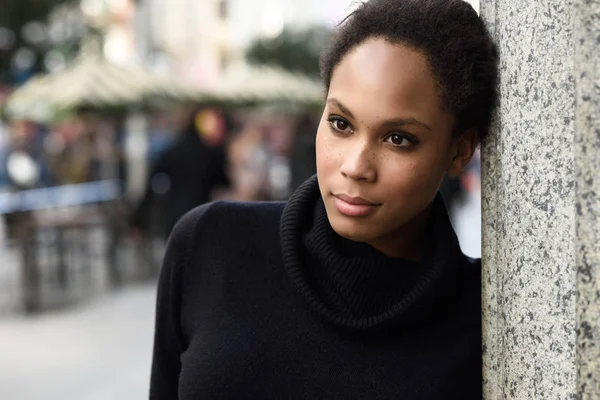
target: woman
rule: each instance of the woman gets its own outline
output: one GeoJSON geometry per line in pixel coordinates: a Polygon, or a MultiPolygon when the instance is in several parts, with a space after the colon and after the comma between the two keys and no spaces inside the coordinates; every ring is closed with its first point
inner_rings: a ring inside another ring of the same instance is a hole
{"type": "Polygon", "coordinates": [[[212,203],[187,214],[178,224],[170,240],[159,285],[151,399],[405,399],[481,399],[480,263],[469,261],[460,250],[438,190],[444,174],[457,175],[469,161],[480,139],[487,133],[496,97],[497,63],[496,50],[480,18],[468,4],[458,0],[372,0],[363,4],[343,22],[322,58],[321,69],[328,96],[316,138],[317,176],[304,183],[286,203],[212,203]]]}

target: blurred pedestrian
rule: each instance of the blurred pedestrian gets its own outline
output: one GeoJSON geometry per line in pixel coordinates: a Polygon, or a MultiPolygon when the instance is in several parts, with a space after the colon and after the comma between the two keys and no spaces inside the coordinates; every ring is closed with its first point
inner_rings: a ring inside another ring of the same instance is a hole
{"type": "Polygon", "coordinates": [[[318,126],[310,113],[306,113],[299,118],[296,129],[292,151],[291,160],[291,185],[294,191],[307,179],[316,173],[315,143],[315,139],[318,126]]]}
{"type": "Polygon", "coordinates": [[[252,123],[248,125],[230,141],[228,148],[228,154],[231,182],[232,196],[231,200],[246,201],[252,201],[265,200],[267,196],[268,186],[268,164],[269,156],[263,139],[263,127],[259,124],[252,123]]]}
{"type": "Polygon", "coordinates": [[[170,148],[164,151],[156,162],[150,174],[145,194],[133,216],[133,226],[144,232],[148,232],[152,219],[153,204],[158,203],[161,210],[164,236],[168,236],[176,222],[187,212],[196,207],[212,200],[213,191],[220,187],[225,187],[229,185],[229,179],[226,171],[227,165],[226,155],[222,143],[225,132],[225,126],[216,110],[210,109],[202,109],[194,114],[185,128],[170,148]]]}
{"type": "Polygon", "coordinates": [[[150,399],[336,399],[473,400],[482,398],[481,322],[481,265],[463,255],[438,190],[444,175],[457,176],[469,162],[480,139],[487,134],[496,100],[497,52],[482,20],[469,4],[460,0],[371,0],[363,3],[342,23],[322,57],[321,73],[328,95],[316,137],[316,176],[307,180],[286,203],[210,203],[187,214],[175,228],[167,250],[159,284],[150,399]]]}

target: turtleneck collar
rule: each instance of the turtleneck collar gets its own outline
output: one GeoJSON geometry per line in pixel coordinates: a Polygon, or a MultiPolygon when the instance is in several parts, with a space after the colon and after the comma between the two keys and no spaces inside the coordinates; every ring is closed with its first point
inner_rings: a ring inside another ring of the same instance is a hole
{"type": "Polygon", "coordinates": [[[307,277],[316,293],[327,307],[347,316],[366,317],[377,315],[392,308],[409,289],[415,274],[420,271],[417,263],[401,259],[387,257],[367,244],[348,240],[336,234],[329,223],[325,207],[321,199],[317,199],[312,225],[303,234],[303,244],[306,255],[303,264],[307,277]]]}
{"type": "Polygon", "coordinates": [[[402,325],[426,318],[437,298],[450,294],[461,252],[441,197],[437,195],[432,208],[430,227],[427,232],[429,251],[425,251],[426,256],[419,262],[387,257],[367,244],[350,241],[337,235],[330,225],[320,193],[316,176],[307,181],[292,195],[282,214],[280,231],[283,260],[288,274],[301,295],[315,311],[329,322],[342,328],[361,331],[381,328],[392,325],[402,325]]]}

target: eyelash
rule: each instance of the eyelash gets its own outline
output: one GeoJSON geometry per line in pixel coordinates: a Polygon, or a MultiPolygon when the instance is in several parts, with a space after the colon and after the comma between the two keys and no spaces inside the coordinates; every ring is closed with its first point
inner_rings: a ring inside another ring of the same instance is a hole
{"type": "MultiPolygon", "coordinates": [[[[338,116],[332,115],[327,118],[331,129],[338,134],[342,134],[346,135],[352,132],[352,126],[349,121],[343,118],[338,116]],[[346,123],[351,130],[350,132],[343,131],[335,127],[335,122],[341,122],[346,123]]],[[[398,135],[403,139],[410,143],[410,146],[414,146],[418,144],[418,140],[408,135],[401,132],[391,132],[385,136],[384,141],[388,139],[394,135],[398,135]]],[[[391,143],[394,147],[400,149],[408,146],[398,145],[391,143]]]]}
{"type": "Polygon", "coordinates": [[[327,118],[327,122],[328,121],[330,126],[335,132],[347,134],[352,132],[346,132],[339,129],[335,127],[335,122],[341,122],[345,123],[351,128],[352,126],[347,120],[338,116],[331,116],[327,118]]]}
{"type": "MultiPolygon", "coordinates": [[[[386,140],[391,137],[395,135],[397,135],[401,137],[401,139],[406,140],[410,145],[411,147],[419,143],[413,138],[407,135],[400,132],[392,132],[385,137],[386,140]]],[[[398,145],[391,143],[394,147],[403,148],[408,146],[398,145]]]]}

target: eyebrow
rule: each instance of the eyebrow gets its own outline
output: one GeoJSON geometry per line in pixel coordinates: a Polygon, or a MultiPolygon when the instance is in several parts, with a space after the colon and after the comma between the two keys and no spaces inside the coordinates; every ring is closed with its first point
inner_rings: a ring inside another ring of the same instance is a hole
{"type": "MultiPolygon", "coordinates": [[[[397,126],[418,125],[423,127],[432,132],[432,128],[420,121],[414,118],[410,117],[408,118],[396,118],[387,120],[382,123],[382,125],[387,126],[397,126]]],[[[338,100],[334,98],[327,99],[327,104],[332,104],[340,109],[344,113],[350,117],[356,119],[355,118],[351,111],[346,107],[338,100]]]]}

